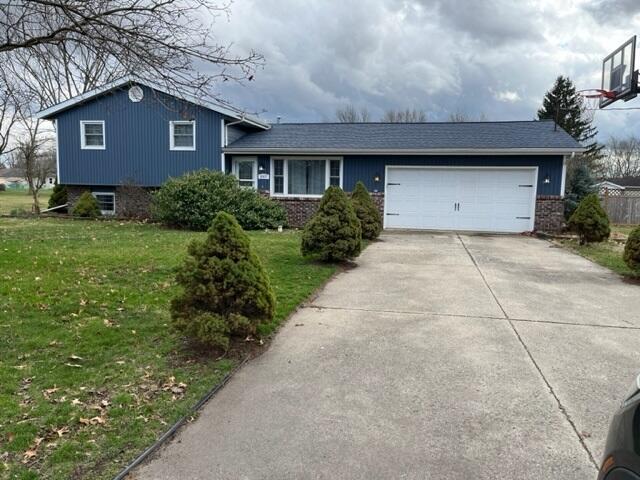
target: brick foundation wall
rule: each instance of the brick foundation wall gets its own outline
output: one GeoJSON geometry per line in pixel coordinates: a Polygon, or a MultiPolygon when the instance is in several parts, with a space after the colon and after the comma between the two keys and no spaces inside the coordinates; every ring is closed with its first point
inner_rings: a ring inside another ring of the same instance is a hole
{"type": "MultiPolygon", "coordinates": [[[[288,225],[292,228],[301,228],[311,217],[316,211],[319,205],[321,198],[280,197],[270,197],[275,201],[279,203],[284,207],[287,214],[288,225]]],[[[381,216],[384,215],[384,193],[370,193],[373,199],[380,212],[381,216]]],[[[269,196],[267,192],[262,192],[262,195],[269,196]]]]}
{"type": "MultiPolygon", "coordinates": [[[[150,210],[151,202],[151,197],[153,189],[145,188],[133,185],[122,185],[115,187],[115,216],[121,218],[136,218],[140,219],[149,218],[151,214],[150,210]]],[[[68,199],[68,203],[73,207],[83,192],[88,191],[100,191],[98,187],[93,188],[88,186],[67,185],[68,199]]],[[[105,188],[104,191],[111,191],[112,189],[105,188]]]]}
{"type": "Polygon", "coordinates": [[[564,210],[564,201],[562,197],[558,196],[538,196],[536,199],[535,231],[552,232],[557,232],[563,229],[565,225],[564,210]]]}

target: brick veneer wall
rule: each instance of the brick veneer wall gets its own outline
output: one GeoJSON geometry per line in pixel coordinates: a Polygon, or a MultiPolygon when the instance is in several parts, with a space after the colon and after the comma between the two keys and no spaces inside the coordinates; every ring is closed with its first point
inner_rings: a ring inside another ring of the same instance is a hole
{"type": "MultiPolygon", "coordinates": [[[[272,197],[272,199],[278,202],[284,207],[287,214],[288,226],[294,228],[301,228],[311,217],[316,211],[320,202],[320,198],[283,197],[272,197]]],[[[384,215],[384,193],[371,193],[372,197],[381,214],[384,215]]],[[[267,192],[263,192],[263,195],[268,196],[267,192]]]]}
{"type": "Polygon", "coordinates": [[[536,200],[535,231],[552,232],[557,232],[563,229],[565,225],[564,210],[564,201],[562,197],[558,196],[538,196],[536,200]]]}
{"type": "MultiPolygon", "coordinates": [[[[115,216],[123,218],[149,218],[151,214],[150,210],[152,189],[145,188],[132,185],[123,185],[115,187],[115,216]]],[[[73,207],[81,195],[85,191],[91,191],[92,187],[83,186],[67,185],[68,199],[68,203],[73,207]]],[[[99,191],[99,188],[93,188],[94,191],[99,191]]],[[[106,187],[103,191],[110,191],[106,187]]]]}
{"type": "MultiPolygon", "coordinates": [[[[123,217],[146,218],[150,216],[150,203],[152,190],[138,187],[124,185],[116,187],[116,216],[123,217]]],[[[535,231],[556,232],[561,230],[565,227],[564,210],[564,202],[561,196],[537,196],[536,203],[535,231]]],[[[294,228],[300,228],[307,222],[316,211],[320,202],[320,198],[280,197],[271,197],[284,207],[287,214],[288,226],[294,228]]],[[[69,203],[73,206],[82,193],[91,188],[80,186],[67,186],[69,203]]],[[[384,193],[371,193],[373,199],[381,214],[384,215],[384,193]]],[[[267,192],[260,192],[267,197],[267,192]]]]}

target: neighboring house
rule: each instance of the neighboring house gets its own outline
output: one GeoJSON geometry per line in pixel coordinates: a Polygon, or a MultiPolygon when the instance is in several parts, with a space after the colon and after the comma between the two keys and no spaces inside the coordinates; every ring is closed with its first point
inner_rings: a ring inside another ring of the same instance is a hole
{"type": "Polygon", "coordinates": [[[640,177],[617,177],[613,178],[609,178],[597,184],[596,185],[601,193],[606,190],[613,191],[640,191],[640,177]]]}
{"type": "Polygon", "coordinates": [[[383,123],[336,124],[332,123],[274,124],[240,114],[187,95],[175,95],[128,77],[40,112],[39,117],[56,121],[59,183],[67,184],[71,203],[86,189],[94,193],[105,213],[117,213],[134,204],[143,207],[149,203],[148,191],[161,185],[167,178],[203,168],[235,173],[241,186],[255,188],[285,205],[291,226],[300,226],[314,212],[325,189],[334,184],[350,192],[361,179],[372,193],[383,214],[385,228],[448,229],[505,232],[524,232],[536,229],[551,230],[562,227],[566,157],[584,150],[570,135],[549,121],[387,124],[383,123]],[[125,188],[132,184],[143,188],[125,188]]]}
{"type": "MultiPolygon", "coordinates": [[[[19,168],[6,168],[4,169],[0,169],[0,184],[4,184],[9,189],[21,189],[28,188],[28,184],[25,179],[24,170],[19,168]]],[[[43,188],[52,188],[55,184],[56,178],[54,175],[46,178],[43,188]]]]}

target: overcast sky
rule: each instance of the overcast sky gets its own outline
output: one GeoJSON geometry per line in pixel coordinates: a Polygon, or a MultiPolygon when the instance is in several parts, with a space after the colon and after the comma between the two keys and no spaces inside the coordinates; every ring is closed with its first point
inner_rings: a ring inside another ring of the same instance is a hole
{"type": "MultiPolygon", "coordinates": [[[[430,121],[446,120],[451,112],[462,112],[473,117],[483,115],[490,120],[525,120],[534,118],[543,95],[559,74],[570,76],[580,89],[600,86],[601,63],[604,56],[634,34],[640,34],[640,0],[235,0],[229,21],[218,19],[215,29],[221,41],[234,43],[237,50],[254,49],[265,55],[265,67],[257,72],[255,80],[243,86],[225,85],[220,92],[238,106],[261,114],[263,118],[274,121],[278,115],[287,122],[335,120],[335,109],[348,103],[368,108],[376,121],[387,108],[419,108],[426,111],[430,121]]],[[[640,133],[640,110],[599,112],[595,116],[602,142],[612,134],[640,133]]],[[[617,106],[640,107],[640,98],[617,106]]]]}

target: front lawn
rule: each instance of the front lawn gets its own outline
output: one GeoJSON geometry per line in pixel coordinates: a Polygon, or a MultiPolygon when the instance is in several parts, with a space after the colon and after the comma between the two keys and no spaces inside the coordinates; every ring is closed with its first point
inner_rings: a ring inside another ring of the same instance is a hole
{"type": "MultiPolygon", "coordinates": [[[[32,210],[33,199],[27,190],[21,190],[9,189],[5,191],[0,191],[0,215],[9,215],[14,209],[23,210],[29,214],[32,210]]],[[[39,202],[41,210],[46,208],[53,189],[42,189],[39,193],[39,202]]]]}
{"type": "Polygon", "coordinates": [[[584,245],[579,245],[578,239],[572,239],[564,238],[559,240],[560,244],[580,255],[586,257],[592,261],[612,270],[617,273],[630,278],[640,278],[640,272],[633,271],[627,266],[622,257],[624,246],[624,242],[631,231],[636,226],[622,225],[611,225],[611,240],[603,242],[584,245]]]}
{"type": "MultiPolygon", "coordinates": [[[[170,230],[153,225],[99,221],[0,219],[0,449],[0,478],[110,478],[185,413],[236,364],[237,359],[218,359],[190,353],[170,326],[167,304],[177,291],[173,269],[184,259],[186,243],[205,234],[170,230]]],[[[250,232],[251,239],[270,276],[277,298],[276,322],[262,330],[268,333],[335,272],[335,267],[305,260],[299,255],[300,235],[294,232],[276,233],[250,232]]]]}

